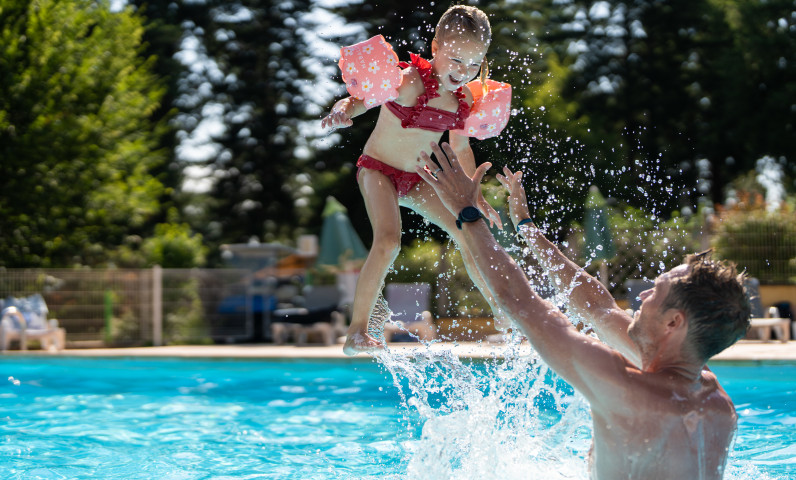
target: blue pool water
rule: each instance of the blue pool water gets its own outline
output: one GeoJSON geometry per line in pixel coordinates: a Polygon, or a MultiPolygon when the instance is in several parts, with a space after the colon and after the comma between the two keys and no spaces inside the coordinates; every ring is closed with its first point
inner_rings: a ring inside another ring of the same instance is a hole
{"type": "MultiPolygon", "coordinates": [[[[459,361],[453,358],[403,358],[383,364],[361,359],[333,361],[259,361],[229,360],[36,358],[0,357],[0,479],[279,479],[586,478],[585,459],[590,434],[588,410],[581,399],[541,365],[531,362],[459,361]]],[[[740,416],[739,432],[726,479],[796,478],[796,364],[733,365],[717,364],[712,367],[735,402],[740,416]]]]}

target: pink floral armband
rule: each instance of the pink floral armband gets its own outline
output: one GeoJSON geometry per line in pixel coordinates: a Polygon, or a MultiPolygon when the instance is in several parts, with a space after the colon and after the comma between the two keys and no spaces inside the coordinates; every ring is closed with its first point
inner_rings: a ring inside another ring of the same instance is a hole
{"type": "Polygon", "coordinates": [[[398,65],[397,56],[390,45],[381,34],[351,46],[341,47],[341,57],[338,63],[346,88],[350,95],[363,101],[367,108],[378,106],[395,99],[398,95],[397,89],[401,82],[401,70],[398,65]]]}
{"type": "Polygon", "coordinates": [[[511,85],[487,79],[487,91],[485,95],[480,80],[473,80],[467,84],[473,96],[474,103],[462,129],[452,130],[452,132],[481,140],[499,135],[507,124],[510,116],[511,100],[511,85]]]}

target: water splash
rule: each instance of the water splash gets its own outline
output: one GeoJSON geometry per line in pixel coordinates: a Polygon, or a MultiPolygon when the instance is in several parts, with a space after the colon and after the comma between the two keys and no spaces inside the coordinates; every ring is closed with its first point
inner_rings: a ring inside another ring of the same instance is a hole
{"type": "MultiPolygon", "coordinates": [[[[416,412],[422,423],[420,438],[404,442],[406,473],[401,478],[407,480],[481,480],[485,478],[518,479],[586,479],[592,428],[588,402],[551,371],[535,352],[520,348],[520,338],[515,338],[505,345],[493,347],[493,358],[463,360],[451,349],[422,346],[412,350],[386,350],[373,355],[391,376],[405,409],[416,412]]],[[[731,480],[774,480],[750,463],[731,458],[724,478],[731,480]]]]}
{"type": "MultiPolygon", "coordinates": [[[[386,350],[373,355],[389,374],[406,410],[416,412],[422,424],[421,437],[404,443],[407,480],[481,480],[485,478],[518,479],[588,479],[588,457],[592,436],[591,418],[588,403],[548,367],[535,351],[526,349],[520,333],[505,334],[506,344],[493,346],[491,359],[462,359],[449,347],[442,345],[422,345],[414,349],[386,350]]],[[[509,248],[510,253],[518,257],[534,289],[542,294],[556,307],[566,311],[572,292],[580,283],[556,284],[532,261],[525,262],[528,251],[517,246],[509,248]]],[[[771,479],[747,461],[735,460],[731,458],[724,478],[734,480],[771,479]]],[[[573,324],[582,320],[572,316],[573,324]]]]}
{"type": "Polygon", "coordinates": [[[519,339],[502,347],[497,347],[493,359],[461,361],[451,349],[418,349],[408,354],[389,351],[379,353],[376,357],[391,375],[405,407],[416,411],[424,422],[420,438],[408,445],[407,479],[442,479],[527,478],[529,471],[540,472],[539,478],[585,478],[585,455],[589,447],[589,417],[586,403],[549,369],[537,356],[519,353],[519,339]]]}
{"type": "MultiPolygon", "coordinates": [[[[417,413],[423,425],[420,437],[406,443],[406,479],[528,479],[588,478],[586,459],[591,441],[591,420],[587,402],[551,371],[535,352],[519,351],[520,338],[510,338],[504,347],[494,347],[494,358],[483,360],[461,360],[452,350],[420,347],[411,352],[386,350],[374,356],[389,373],[406,409],[417,413]]],[[[677,180],[664,164],[660,154],[643,153],[637,132],[630,132],[639,144],[631,146],[633,161],[601,170],[585,157],[583,145],[579,140],[551,127],[545,115],[549,109],[542,105],[537,108],[522,106],[513,108],[515,128],[508,128],[499,139],[500,145],[492,150],[512,159],[509,168],[533,173],[525,187],[538,225],[551,237],[563,237],[569,227],[560,220],[572,218],[580,206],[561,200],[577,196],[596,182],[606,187],[605,194],[645,208],[628,210],[628,224],[662,224],[667,215],[667,209],[657,203],[663,197],[695,197],[709,186],[707,177],[690,189],[676,184],[677,180]]],[[[645,246],[641,253],[650,266],[638,264],[639,273],[661,274],[668,266],[653,255],[652,246],[661,244],[660,258],[668,260],[686,253],[671,239],[688,236],[678,222],[668,231],[648,226],[647,232],[637,232],[626,226],[627,243],[645,246]]],[[[538,293],[565,311],[570,294],[577,284],[553,285],[536,265],[521,262],[538,293]]],[[[769,479],[749,463],[730,459],[725,478],[734,480],[769,479]]],[[[528,57],[504,67],[512,71],[512,65],[531,71],[528,57]]],[[[527,258],[529,253],[516,246],[507,248],[514,257],[527,258]]],[[[513,232],[504,232],[503,245],[511,245],[513,232]]],[[[448,286],[452,273],[440,273],[448,286]]],[[[448,310],[467,310],[459,305],[448,310]]]]}

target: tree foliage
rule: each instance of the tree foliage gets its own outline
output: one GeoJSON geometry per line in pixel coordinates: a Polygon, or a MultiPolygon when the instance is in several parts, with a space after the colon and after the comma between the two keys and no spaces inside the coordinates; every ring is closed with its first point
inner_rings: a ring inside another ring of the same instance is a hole
{"type": "Polygon", "coordinates": [[[151,116],[158,107],[164,89],[151,72],[152,60],[139,56],[143,31],[141,19],[130,11],[111,12],[107,3],[92,0],[58,1],[1,0],[0,9],[0,198],[0,266],[67,266],[75,264],[99,264],[107,260],[110,250],[128,234],[142,231],[160,210],[160,199],[167,191],[162,181],[150,173],[164,161],[164,153],[156,148],[164,124],[151,122],[151,116]]]}
{"type": "MultiPolygon", "coordinates": [[[[193,245],[201,234],[211,264],[218,261],[218,245],[250,240],[293,242],[298,233],[319,233],[322,200],[332,194],[345,205],[358,232],[369,244],[370,227],[356,181],[354,165],[376,120],[375,111],[357,118],[350,129],[321,133],[319,119],[344,92],[336,66],[338,48],[382,33],[405,60],[411,51],[429,58],[434,26],[449,2],[418,3],[393,0],[339,2],[247,0],[130,0],[127,9],[112,13],[106,0],[55,1],[0,0],[0,265],[15,266],[121,263],[140,264],[145,242],[175,231],[193,245]],[[191,178],[205,183],[206,189],[191,189],[191,178]]],[[[793,190],[794,125],[796,26],[790,0],[673,0],[501,0],[487,2],[469,1],[489,14],[494,36],[488,54],[492,78],[512,84],[514,114],[500,138],[472,142],[477,161],[523,170],[534,217],[561,239],[571,221],[581,218],[588,186],[596,184],[604,194],[662,219],[695,211],[698,204],[721,202],[732,180],[752,170],[760,158],[771,157],[784,168],[787,189],[793,190]]],[[[404,240],[444,236],[412,215],[404,215],[404,240]]]]}
{"type": "Polygon", "coordinates": [[[607,143],[584,138],[588,156],[602,172],[621,168],[624,175],[595,178],[604,190],[623,197],[636,205],[665,214],[682,207],[694,205],[700,196],[721,203],[726,186],[734,177],[752,169],[759,158],[768,155],[778,158],[794,158],[794,143],[781,141],[793,135],[794,117],[792,106],[796,90],[783,79],[794,76],[794,63],[787,60],[795,46],[792,3],[783,1],[761,2],[746,0],[685,0],[666,2],[617,0],[594,2],[574,0],[557,2],[560,18],[547,38],[569,67],[569,87],[562,91],[563,96],[578,105],[578,114],[588,119],[588,128],[607,143]]]}
{"type": "MultiPolygon", "coordinates": [[[[188,206],[194,210],[201,209],[201,215],[194,215],[192,226],[201,233],[215,252],[219,244],[245,242],[252,238],[268,241],[285,240],[292,237],[297,226],[296,197],[296,176],[302,168],[302,155],[296,150],[304,145],[299,126],[312,102],[306,95],[306,86],[309,82],[308,59],[311,55],[303,34],[313,26],[304,20],[311,1],[275,2],[265,0],[219,1],[180,3],[166,1],[136,2],[150,19],[151,28],[161,33],[155,37],[164,52],[177,51],[183,64],[175,83],[174,105],[178,110],[177,161],[181,168],[202,167],[211,181],[205,198],[188,206]],[[161,16],[180,23],[181,33],[178,46],[175,33],[161,16]]],[[[172,60],[165,58],[160,60],[165,71],[172,60]]]]}
{"type": "Polygon", "coordinates": [[[789,202],[784,202],[777,206],[766,203],[760,193],[738,192],[738,202],[719,210],[719,219],[712,245],[719,257],[735,262],[751,276],[757,278],[764,283],[783,283],[796,282],[796,197],[792,197],[789,202]]]}

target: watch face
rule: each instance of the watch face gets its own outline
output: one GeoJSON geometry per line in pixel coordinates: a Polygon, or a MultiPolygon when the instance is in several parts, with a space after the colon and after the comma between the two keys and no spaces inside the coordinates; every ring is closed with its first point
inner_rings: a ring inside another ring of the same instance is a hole
{"type": "Polygon", "coordinates": [[[461,211],[460,215],[463,221],[468,222],[472,222],[480,219],[481,217],[480,211],[476,208],[471,206],[470,207],[466,207],[461,211]]]}

